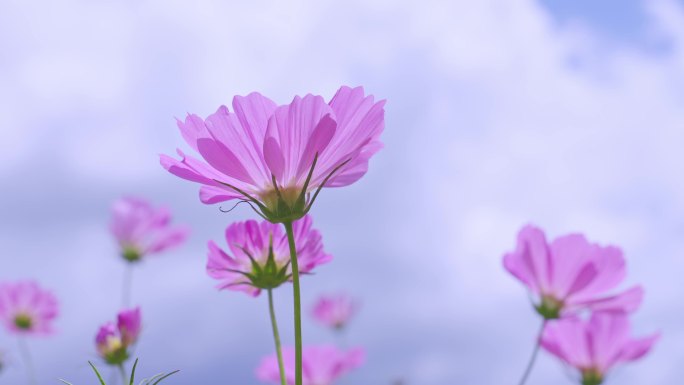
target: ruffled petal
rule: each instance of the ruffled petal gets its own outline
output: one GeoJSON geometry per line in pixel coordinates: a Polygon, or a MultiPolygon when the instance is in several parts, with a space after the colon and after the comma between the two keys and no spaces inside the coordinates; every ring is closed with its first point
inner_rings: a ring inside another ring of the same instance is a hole
{"type": "Polygon", "coordinates": [[[367,169],[367,165],[369,158],[382,147],[379,138],[384,128],[384,101],[375,102],[372,95],[365,96],[363,87],[351,88],[343,85],[329,103],[334,112],[338,130],[321,158],[320,173],[316,174],[316,182],[320,183],[333,169],[344,162],[349,161],[329,182],[329,186],[339,187],[352,183],[360,178],[367,169]]]}
{"type": "Polygon", "coordinates": [[[532,292],[539,293],[548,291],[551,285],[551,271],[553,265],[546,242],[545,234],[538,228],[528,225],[523,228],[519,233],[517,247],[515,251],[504,256],[504,267],[512,274],[529,287],[532,292]]]}
{"type": "MultiPolygon", "coordinates": [[[[265,139],[272,138],[277,143],[282,153],[284,161],[282,178],[278,181],[287,187],[303,181],[310,167],[301,161],[312,136],[325,116],[332,114],[332,110],[320,96],[307,95],[303,98],[295,97],[293,101],[288,105],[278,107],[274,113],[274,119],[269,123],[265,139]],[[307,171],[299,173],[300,168],[307,171]]],[[[322,127],[319,135],[324,138],[330,128],[330,123],[326,122],[322,127]]],[[[271,170],[275,176],[277,170],[271,170]]]]}
{"type": "Polygon", "coordinates": [[[635,286],[618,294],[606,297],[593,298],[580,301],[570,300],[566,302],[566,311],[571,312],[586,308],[595,311],[631,313],[638,310],[643,300],[644,294],[644,289],[640,286],[635,286]]]}
{"type": "Polygon", "coordinates": [[[619,358],[620,361],[625,362],[633,361],[639,359],[643,357],[652,349],[654,344],[660,339],[660,333],[656,333],[648,337],[637,339],[631,340],[624,345],[620,353],[619,358]]]}
{"type": "Polygon", "coordinates": [[[626,264],[622,252],[619,248],[610,246],[606,247],[602,247],[597,245],[591,245],[589,252],[589,259],[594,267],[596,272],[596,278],[581,288],[570,293],[570,297],[574,301],[581,301],[596,297],[614,288],[623,281],[626,275],[626,264]]]}
{"type": "Polygon", "coordinates": [[[570,365],[576,367],[590,367],[592,363],[588,341],[589,343],[583,322],[577,318],[567,318],[553,321],[549,321],[542,335],[541,346],[550,353],[556,356],[570,365]]]}

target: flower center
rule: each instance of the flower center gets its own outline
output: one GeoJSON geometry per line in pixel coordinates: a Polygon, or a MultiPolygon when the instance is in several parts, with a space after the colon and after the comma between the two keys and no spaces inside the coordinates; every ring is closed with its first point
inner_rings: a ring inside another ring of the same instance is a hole
{"type": "Polygon", "coordinates": [[[592,368],[582,370],[582,385],[599,385],[603,383],[603,377],[601,373],[598,369],[592,368]]]}
{"type": "Polygon", "coordinates": [[[550,295],[543,295],[541,299],[541,303],[535,307],[538,313],[548,320],[553,319],[558,319],[562,310],[564,306],[564,302],[550,295]]]}
{"type": "Polygon", "coordinates": [[[25,330],[30,330],[33,325],[33,320],[28,314],[22,313],[16,315],[14,321],[15,325],[18,329],[25,330]]]}
{"type": "Polygon", "coordinates": [[[273,237],[271,233],[269,236],[269,248],[265,263],[257,261],[247,249],[243,248],[243,252],[248,256],[251,262],[251,271],[242,273],[248,278],[252,286],[262,289],[272,289],[279,286],[291,278],[291,274],[289,274],[289,261],[282,263],[276,262],[275,254],[273,248],[273,237]]]}
{"type": "Polygon", "coordinates": [[[301,193],[301,187],[288,187],[286,188],[282,188],[270,190],[260,194],[259,197],[267,208],[274,213],[280,213],[286,211],[290,211],[294,208],[301,193]]]}
{"type": "Polygon", "coordinates": [[[130,246],[125,246],[122,251],[122,256],[126,261],[131,262],[136,262],[140,260],[142,256],[140,252],[136,247],[130,246]]]}
{"type": "Polygon", "coordinates": [[[122,340],[119,336],[108,336],[106,342],[101,348],[100,352],[106,362],[112,365],[118,365],[126,361],[130,357],[127,350],[122,340]]]}

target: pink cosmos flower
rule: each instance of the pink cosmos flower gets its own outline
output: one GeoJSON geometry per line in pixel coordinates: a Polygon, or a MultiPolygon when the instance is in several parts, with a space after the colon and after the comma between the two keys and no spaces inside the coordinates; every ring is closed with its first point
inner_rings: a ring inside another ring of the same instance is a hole
{"type": "Polygon", "coordinates": [[[108,363],[114,365],[118,365],[126,361],[129,357],[129,347],[136,343],[141,332],[141,312],[139,307],[135,307],[137,308],[120,311],[117,317],[117,324],[109,322],[100,327],[95,339],[96,347],[99,355],[108,363]]]}
{"type": "MultiPolygon", "coordinates": [[[[355,348],[348,351],[342,351],[333,346],[325,345],[305,347],[303,351],[303,385],[330,385],[335,383],[339,378],[362,365],[365,360],[365,351],[361,348],[355,348]]],[[[260,381],[280,384],[280,379],[277,358],[274,354],[264,358],[256,370],[256,376],[260,381]]],[[[295,385],[295,350],[291,347],[284,347],[283,352],[283,360],[287,385],[295,385]]]]}
{"type": "Polygon", "coordinates": [[[320,188],[346,186],[358,180],[367,172],[369,158],[382,147],[379,137],[384,127],[384,101],[375,102],[372,95],[366,96],[362,87],[352,88],[342,86],[328,104],[321,96],[307,95],[302,98],[298,96],[289,104],[279,106],[269,99],[256,92],[245,96],[235,96],[232,104],[234,112],[223,106],[204,120],[196,115],[190,115],[178,124],[184,139],[205,161],[201,161],[178,150],[181,161],[161,154],[161,165],[174,175],[203,185],[200,190],[200,201],[209,204],[235,199],[243,200],[256,205],[263,216],[273,222],[294,221],[307,213],[320,188]]]}
{"type": "Polygon", "coordinates": [[[36,282],[30,281],[25,281],[14,283],[4,283],[0,284],[0,319],[10,333],[21,335],[48,335],[54,333],[53,323],[58,315],[58,303],[56,297],[49,291],[43,289],[36,282]]]}
{"type": "Polygon", "coordinates": [[[155,208],[148,202],[139,198],[128,197],[116,200],[112,207],[112,217],[110,225],[110,229],[119,244],[123,258],[130,262],[135,262],[147,255],[157,253],[177,246],[184,242],[189,233],[189,229],[182,226],[171,226],[171,212],[166,208],[155,208]]]}
{"type": "MultiPolygon", "coordinates": [[[[290,255],[287,237],[281,226],[265,221],[260,222],[250,220],[231,224],[226,230],[225,235],[229,252],[222,251],[213,240],[208,243],[209,250],[207,266],[208,276],[221,281],[217,288],[243,291],[253,296],[257,296],[261,289],[272,289],[291,279],[290,255]]],[[[324,251],[320,233],[312,227],[312,219],[308,215],[293,223],[293,229],[300,272],[305,274],[311,272],[316,266],[332,261],[332,256],[324,251]]]]}
{"type": "Polygon", "coordinates": [[[357,303],[350,297],[344,294],[336,294],[338,295],[322,296],[316,301],[312,310],[312,316],[320,323],[335,329],[342,329],[349,321],[355,313],[358,307],[357,303]]]}
{"type": "Polygon", "coordinates": [[[577,312],[583,309],[632,312],[638,308],[643,298],[643,288],[636,286],[617,295],[607,296],[606,293],[617,286],[624,278],[626,274],[625,261],[619,248],[611,246],[604,247],[590,243],[580,234],[572,234],[561,237],[548,244],[542,230],[532,226],[526,226],[520,231],[516,250],[504,256],[504,265],[507,270],[526,285],[539,300],[535,307],[545,319],[552,319],[577,312]]]}
{"type": "Polygon", "coordinates": [[[137,341],[141,331],[141,311],[139,306],[133,309],[123,310],[117,315],[117,326],[120,333],[123,344],[127,346],[134,345],[137,341]]]}
{"type": "Polygon", "coordinates": [[[544,331],[541,342],[543,348],[560,359],[567,364],[577,369],[582,377],[582,385],[598,385],[602,383],[610,369],[618,364],[637,360],[647,354],[659,337],[658,333],[648,337],[635,339],[630,336],[630,323],[627,315],[623,313],[607,312],[593,313],[590,320],[586,321],[573,317],[549,322],[544,331]]]}

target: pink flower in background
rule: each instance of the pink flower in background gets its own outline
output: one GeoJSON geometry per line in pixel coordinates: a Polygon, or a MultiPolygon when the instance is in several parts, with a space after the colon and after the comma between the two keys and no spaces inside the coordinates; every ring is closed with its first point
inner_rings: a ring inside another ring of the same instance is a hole
{"type": "Polygon", "coordinates": [[[117,317],[117,324],[109,322],[100,327],[95,339],[96,347],[99,355],[108,363],[114,365],[118,365],[126,361],[129,357],[129,348],[137,342],[141,331],[141,312],[139,307],[135,307],[137,308],[120,311],[117,317]]]}
{"type": "Polygon", "coordinates": [[[519,232],[517,250],[504,256],[504,265],[507,270],[526,285],[532,293],[539,297],[539,303],[535,305],[539,313],[547,319],[552,319],[584,309],[631,312],[638,308],[643,298],[643,290],[639,285],[616,295],[607,296],[606,293],[617,286],[624,278],[626,274],[625,261],[619,248],[611,246],[604,247],[590,243],[580,234],[572,234],[557,238],[549,245],[542,230],[532,226],[526,226],[519,232]]]}
{"type": "Polygon", "coordinates": [[[104,358],[121,349],[123,345],[122,341],[117,328],[115,324],[111,322],[107,322],[98,329],[95,340],[97,350],[99,355],[104,358]]]}
{"type": "Polygon", "coordinates": [[[30,281],[24,281],[15,283],[4,283],[0,284],[0,319],[10,333],[21,335],[47,335],[52,334],[54,330],[52,325],[58,314],[58,303],[56,297],[50,292],[40,287],[36,282],[30,281]]]}
{"type": "Polygon", "coordinates": [[[340,187],[354,183],[367,172],[369,158],[382,147],[379,137],[384,127],[384,101],[375,102],[373,96],[366,96],[362,87],[350,88],[345,86],[340,88],[330,102],[326,103],[321,96],[307,95],[302,98],[298,96],[289,104],[279,106],[259,93],[233,97],[233,113],[225,105],[204,120],[196,115],[189,115],[184,122],[177,121],[183,138],[205,161],[201,161],[178,150],[181,161],[162,154],[161,165],[174,175],[203,185],[200,190],[200,200],[208,204],[235,199],[245,200],[259,207],[259,211],[272,222],[296,220],[306,214],[315,196],[309,198],[308,194],[322,187],[340,187]]]}
{"type": "Polygon", "coordinates": [[[607,374],[615,365],[636,360],[647,354],[658,339],[658,334],[643,338],[632,338],[630,334],[630,326],[628,317],[625,313],[605,312],[593,313],[590,320],[586,321],[573,317],[549,322],[542,335],[541,344],[543,348],[560,359],[567,364],[577,369],[581,375],[583,385],[598,385],[603,382],[607,374]]]}
{"type": "Polygon", "coordinates": [[[349,296],[345,294],[336,294],[338,295],[321,296],[316,302],[312,310],[312,314],[313,318],[322,324],[337,329],[342,329],[350,320],[355,313],[358,307],[357,303],[349,296]]]}
{"type": "MultiPolygon", "coordinates": [[[[286,234],[281,226],[265,221],[259,222],[251,220],[233,223],[226,230],[225,235],[229,253],[224,251],[214,242],[210,240],[207,267],[208,276],[221,281],[217,288],[243,291],[254,296],[258,295],[261,289],[274,288],[291,279],[289,246],[286,234]]],[[[309,215],[293,223],[294,234],[300,272],[309,274],[316,266],[329,262],[333,257],[324,251],[320,233],[312,227],[312,220],[309,215]]]]}
{"type": "Polygon", "coordinates": [[[129,346],[135,344],[137,341],[141,331],[141,312],[140,307],[136,307],[135,309],[123,310],[117,315],[117,326],[121,336],[124,345],[129,346]]]}
{"type": "Polygon", "coordinates": [[[165,208],[154,208],[149,202],[138,198],[128,197],[116,200],[112,207],[112,217],[110,225],[110,230],[115,237],[121,249],[121,254],[128,262],[135,262],[147,255],[161,252],[179,245],[188,237],[189,229],[185,226],[171,226],[171,212],[165,208]]]}
{"type": "MultiPolygon", "coordinates": [[[[312,346],[304,347],[303,354],[303,385],[330,385],[335,383],[339,378],[362,365],[365,360],[365,351],[361,348],[355,348],[344,352],[333,346],[325,345],[323,346],[312,346]]],[[[256,371],[257,378],[263,382],[280,383],[279,371],[276,354],[263,358],[256,371]]],[[[295,385],[294,369],[295,365],[295,353],[293,348],[287,346],[283,351],[283,359],[287,384],[295,385]]]]}

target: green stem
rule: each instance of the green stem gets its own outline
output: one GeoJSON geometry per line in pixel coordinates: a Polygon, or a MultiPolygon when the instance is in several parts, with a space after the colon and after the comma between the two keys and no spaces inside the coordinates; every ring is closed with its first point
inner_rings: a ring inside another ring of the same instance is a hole
{"type": "Polygon", "coordinates": [[[36,384],[36,378],[33,363],[32,357],[26,341],[21,335],[18,340],[19,349],[21,353],[27,372],[27,380],[29,385],[33,385],[36,384]]]}
{"type": "Polygon", "coordinates": [[[539,352],[541,345],[541,341],[542,335],[546,325],[547,320],[544,320],[539,331],[536,339],[536,343],[531,357],[523,375],[518,385],[524,385],[526,382],[531,372],[539,352]]]}
{"type": "Polygon", "coordinates": [[[287,234],[290,252],[292,272],[293,291],[294,301],[294,316],[295,338],[295,385],[302,385],[303,376],[302,375],[302,339],[301,316],[300,289],[298,264],[292,222],[284,222],[285,229],[287,234]]]}
{"type": "Polygon", "coordinates": [[[128,384],[128,380],[127,376],[123,363],[122,363],[118,365],[118,366],[121,376],[123,385],[127,385],[128,384]]]}
{"type": "Polygon", "coordinates": [[[272,289],[268,289],[268,296],[270,317],[272,326],[275,345],[278,363],[281,382],[281,385],[287,385],[286,380],[283,361],[282,354],[281,343],[277,324],[273,302],[272,289]]]}

